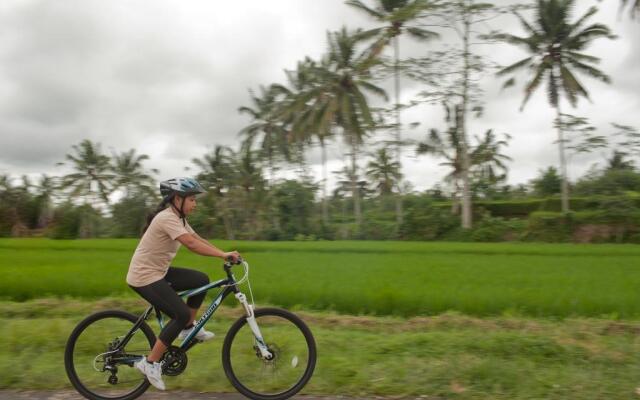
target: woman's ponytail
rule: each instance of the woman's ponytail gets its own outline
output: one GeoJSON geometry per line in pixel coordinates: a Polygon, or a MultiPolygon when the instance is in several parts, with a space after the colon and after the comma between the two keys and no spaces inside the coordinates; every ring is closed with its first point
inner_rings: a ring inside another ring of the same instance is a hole
{"type": "Polygon", "coordinates": [[[172,199],[174,195],[169,195],[165,197],[164,197],[160,204],[157,207],[152,213],[148,214],[146,224],[142,231],[143,236],[145,232],[146,232],[150,225],[152,221],[159,212],[163,211],[172,199]]]}

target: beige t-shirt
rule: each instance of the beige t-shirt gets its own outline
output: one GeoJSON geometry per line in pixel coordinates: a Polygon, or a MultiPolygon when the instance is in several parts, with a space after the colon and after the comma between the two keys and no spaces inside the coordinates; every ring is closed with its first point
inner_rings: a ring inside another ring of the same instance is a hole
{"type": "Polygon", "coordinates": [[[171,208],[167,208],[156,215],[140,241],[136,249],[131,261],[126,279],[127,283],[132,286],[137,287],[145,286],[161,279],[165,276],[172,261],[181,245],[176,238],[186,233],[195,233],[188,223],[184,226],[182,220],[171,208]]]}

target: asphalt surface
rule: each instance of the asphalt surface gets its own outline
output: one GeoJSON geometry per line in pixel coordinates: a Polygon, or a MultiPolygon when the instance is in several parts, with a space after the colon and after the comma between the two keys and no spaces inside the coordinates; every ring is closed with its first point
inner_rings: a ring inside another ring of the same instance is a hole
{"type": "MultiPolygon", "coordinates": [[[[245,400],[247,398],[235,393],[212,393],[194,392],[172,391],[161,392],[154,390],[149,390],[138,399],[143,400],[233,400],[245,400]]],[[[41,391],[27,390],[23,391],[5,390],[0,390],[0,400],[82,400],[86,399],[74,391],[41,391]]],[[[365,400],[355,398],[338,396],[330,397],[296,396],[292,399],[303,400],[332,400],[336,399],[349,400],[365,400]]],[[[372,399],[375,397],[370,397],[366,399],[372,399]]]]}

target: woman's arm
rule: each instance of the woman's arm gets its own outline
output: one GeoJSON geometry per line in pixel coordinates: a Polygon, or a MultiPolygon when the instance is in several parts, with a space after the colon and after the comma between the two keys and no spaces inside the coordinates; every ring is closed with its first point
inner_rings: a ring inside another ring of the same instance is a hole
{"type": "Polygon", "coordinates": [[[201,237],[201,236],[194,232],[192,235],[194,236],[199,240],[203,242],[208,245],[211,245],[211,243],[205,239],[201,237]]]}
{"type": "Polygon", "coordinates": [[[196,234],[185,233],[185,234],[179,236],[175,239],[177,240],[191,251],[197,254],[205,256],[218,257],[225,259],[229,256],[232,256],[236,260],[239,255],[236,251],[227,253],[219,249],[196,234]]]}

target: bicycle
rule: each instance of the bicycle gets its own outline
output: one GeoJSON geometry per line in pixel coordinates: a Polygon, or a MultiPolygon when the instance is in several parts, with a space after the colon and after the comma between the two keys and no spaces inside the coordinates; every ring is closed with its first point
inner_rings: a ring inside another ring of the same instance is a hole
{"type": "MultiPolygon", "coordinates": [[[[197,322],[192,332],[177,346],[169,346],[162,359],[164,375],[177,376],[185,370],[188,364],[187,351],[201,342],[194,337],[212,316],[226,297],[232,293],[241,304],[245,314],[232,324],[225,337],[222,349],[222,362],[224,371],[231,384],[242,394],[250,399],[263,400],[277,400],[286,399],[298,393],[309,381],[314,371],[317,356],[314,337],[308,327],[299,317],[287,310],[276,308],[255,309],[249,278],[249,264],[240,258],[236,264],[227,259],[223,265],[227,277],[198,288],[182,291],[177,294],[185,298],[216,288],[221,289],[197,322]],[[237,282],[232,271],[233,265],[243,265],[245,275],[237,282]],[[250,305],[239,286],[247,281],[252,300],[250,305]]],[[[151,386],[146,377],[132,366],[153,347],[156,339],[154,332],[146,322],[154,311],[161,329],[164,325],[164,316],[155,306],[149,306],[140,317],[121,310],[110,310],[98,312],[87,317],[79,323],[71,333],[65,348],[65,369],[70,382],[79,393],[90,400],[131,400],[140,396],[151,386]]]]}

